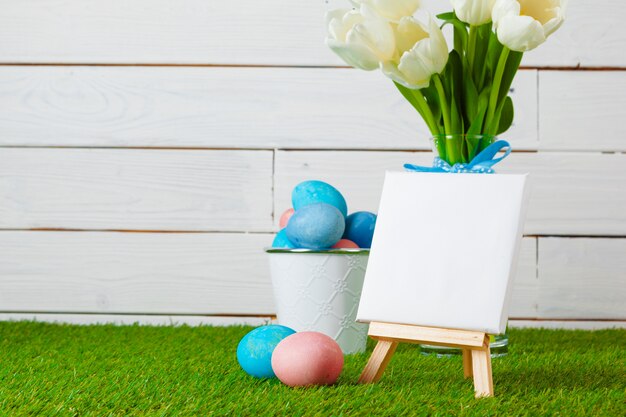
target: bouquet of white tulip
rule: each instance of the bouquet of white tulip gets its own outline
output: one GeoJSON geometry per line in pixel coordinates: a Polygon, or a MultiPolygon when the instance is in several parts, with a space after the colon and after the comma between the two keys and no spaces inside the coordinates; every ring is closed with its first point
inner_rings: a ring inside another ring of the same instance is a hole
{"type": "Polygon", "coordinates": [[[439,157],[451,165],[468,162],[511,126],[514,112],[513,103],[508,93],[524,53],[539,46],[562,24],[567,0],[450,0],[454,11],[436,16],[443,22],[441,26],[431,17],[426,24],[413,17],[419,7],[420,0],[350,0],[354,8],[329,11],[327,15],[328,30],[327,45],[349,65],[364,70],[381,69],[384,74],[391,79],[402,94],[420,114],[431,132],[439,157]],[[449,52],[442,30],[448,24],[453,30],[453,49],[449,52]]]}

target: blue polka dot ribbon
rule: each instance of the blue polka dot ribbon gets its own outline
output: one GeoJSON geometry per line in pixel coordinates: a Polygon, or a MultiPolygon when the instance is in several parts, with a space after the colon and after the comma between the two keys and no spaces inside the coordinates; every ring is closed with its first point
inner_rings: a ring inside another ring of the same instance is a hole
{"type": "Polygon", "coordinates": [[[508,156],[511,151],[510,145],[507,141],[499,140],[490,145],[477,155],[468,164],[457,163],[452,166],[445,161],[438,157],[434,158],[433,167],[428,167],[409,164],[405,164],[404,167],[407,171],[422,172],[447,173],[482,173],[491,174],[495,173],[492,166],[496,164],[508,156]],[[505,148],[504,155],[498,158],[494,158],[498,152],[505,148]]]}

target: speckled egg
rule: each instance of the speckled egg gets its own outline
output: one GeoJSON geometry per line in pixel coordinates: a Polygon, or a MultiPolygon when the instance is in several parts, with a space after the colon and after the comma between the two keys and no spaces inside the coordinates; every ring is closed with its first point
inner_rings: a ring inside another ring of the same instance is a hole
{"type": "Polygon", "coordinates": [[[237,348],[237,360],[245,372],[254,377],[259,378],[271,378],[275,377],[271,362],[272,355],[277,345],[285,338],[295,333],[294,329],[279,325],[268,325],[254,329],[242,338],[237,348]]]}
{"type": "Polygon", "coordinates": [[[292,208],[288,208],[281,216],[279,222],[279,227],[282,229],[286,227],[289,221],[289,220],[294,213],[296,211],[292,208]]]}
{"type": "Polygon", "coordinates": [[[331,247],[334,249],[358,249],[359,247],[357,244],[349,240],[345,239],[340,239],[336,244],[331,247]]]}
{"type": "Polygon", "coordinates": [[[371,248],[372,239],[374,233],[377,216],[374,213],[363,211],[350,214],[347,218],[343,239],[347,239],[352,241],[357,244],[361,248],[371,248]]]}
{"type": "Polygon", "coordinates": [[[276,375],[285,385],[292,386],[330,385],[336,382],[343,368],[344,358],[340,346],[330,337],[320,332],[300,332],[287,337],[278,344],[272,356],[272,367],[276,375]]]}
{"type": "Polygon", "coordinates": [[[298,248],[319,249],[327,249],[331,247],[340,240],[345,228],[345,221],[343,216],[339,210],[333,206],[325,203],[318,203],[302,207],[294,213],[285,229],[287,238],[298,248]]]}
{"type": "Polygon", "coordinates": [[[296,246],[291,242],[287,236],[286,231],[285,229],[281,229],[276,235],[273,241],[272,246],[274,248],[296,248],[296,246]]]}
{"type": "Polygon", "coordinates": [[[312,180],[308,181],[305,181],[299,184],[293,189],[292,196],[292,200],[293,208],[297,211],[301,208],[312,204],[321,203],[325,203],[336,207],[342,214],[345,218],[347,215],[347,206],[346,201],[340,192],[334,187],[329,184],[322,181],[312,180]]]}

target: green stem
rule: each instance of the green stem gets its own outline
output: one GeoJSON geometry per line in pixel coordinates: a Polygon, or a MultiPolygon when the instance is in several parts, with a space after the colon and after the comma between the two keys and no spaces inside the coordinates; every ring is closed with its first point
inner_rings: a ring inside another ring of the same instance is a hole
{"type": "Polygon", "coordinates": [[[411,91],[414,97],[417,99],[416,102],[422,111],[423,116],[427,125],[428,125],[432,135],[434,136],[440,133],[438,124],[434,117],[429,105],[420,89],[412,89],[411,91]]]}
{"type": "Polygon", "coordinates": [[[477,36],[478,31],[476,26],[470,25],[468,45],[467,53],[468,65],[470,70],[470,74],[473,74],[474,66],[474,56],[476,48],[477,36]]]}
{"type": "Polygon", "coordinates": [[[500,88],[510,49],[504,46],[500,55],[496,71],[491,89],[486,121],[484,127],[489,128],[492,124],[495,113],[498,103],[500,88]]]}
{"type": "Polygon", "coordinates": [[[451,128],[450,113],[450,109],[448,105],[447,99],[444,88],[442,84],[441,79],[439,74],[434,74],[433,79],[439,96],[442,114],[443,114],[444,124],[444,134],[450,134],[454,133],[451,128]]]}

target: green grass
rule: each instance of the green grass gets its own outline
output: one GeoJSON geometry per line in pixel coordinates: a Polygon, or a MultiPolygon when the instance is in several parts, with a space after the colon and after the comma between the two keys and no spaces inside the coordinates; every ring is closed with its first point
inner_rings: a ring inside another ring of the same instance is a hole
{"type": "Polygon", "coordinates": [[[245,327],[215,328],[210,327],[68,326],[27,322],[0,323],[0,415],[84,416],[135,415],[215,415],[362,416],[455,415],[499,416],[518,415],[552,415],[573,416],[626,415],[626,330],[609,330],[592,332],[576,331],[514,330],[510,332],[511,345],[508,356],[492,360],[496,397],[474,400],[472,382],[462,378],[462,365],[459,357],[441,359],[421,356],[415,345],[401,345],[380,382],[372,385],[357,385],[356,381],[367,359],[367,354],[347,357],[340,381],[336,386],[292,389],[275,380],[258,380],[248,376],[238,367],[235,354],[238,341],[251,328],[245,327]]]}

